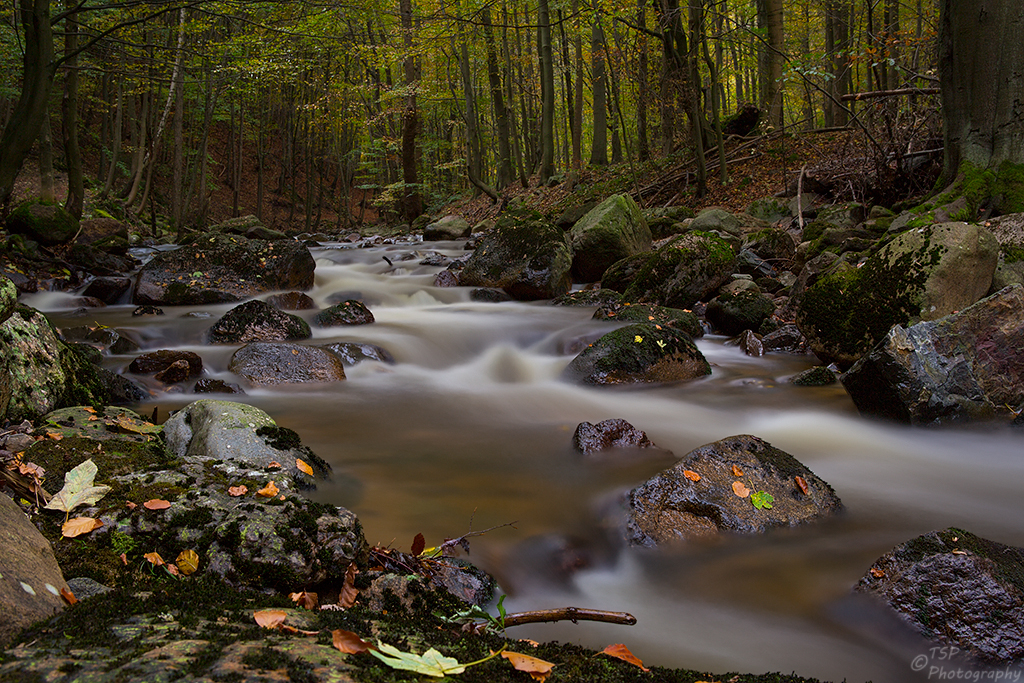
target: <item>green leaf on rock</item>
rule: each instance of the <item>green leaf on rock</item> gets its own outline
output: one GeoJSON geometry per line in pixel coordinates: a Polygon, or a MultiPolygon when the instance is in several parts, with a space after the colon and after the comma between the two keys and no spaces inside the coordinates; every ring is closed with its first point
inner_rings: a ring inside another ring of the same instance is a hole
{"type": "Polygon", "coordinates": [[[754,506],[758,509],[772,508],[772,504],[774,500],[773,496],[765,491],[758,491],[750,494],[750,499],[754,506]]]}
{"type": "Polygon", "coordinates": [[[67,513],[81,505],[92,504],[98,501],[112,489],[108,486],[94,486],[93,482],[97,472],[97,467],[92,460],[88,459],[65,474],[65,485],[44,507],[48,509],[63,511],[67,513]]]}
{"type": "Polygon", "coordinates": [[[441,678],[449,674],[460,674],[466,669],[456,659],[444,656],[433,648],[421,655],[403,652],[392,646],[378,641],[379,650],[370,650],[370,654],[377,658],[390,667],[402,670],[407,670],[426,675],[441,678]]]}

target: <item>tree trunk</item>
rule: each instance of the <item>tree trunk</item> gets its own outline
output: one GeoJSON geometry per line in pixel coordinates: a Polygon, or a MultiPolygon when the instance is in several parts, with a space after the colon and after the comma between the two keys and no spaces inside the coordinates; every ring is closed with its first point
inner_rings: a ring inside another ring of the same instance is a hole
{"type": "Polygon", "coordinates": [[[980,211],[990,210],[995,214],[1024,211],[1024,107],[1021,102],[1019,76],[1024,70],[1024,42],[1019,38],[1024,23],[1024,5],[1017,0],[1002,0],[977,4],[942,0],[940,24],[940,76],[945,145],[944,167],[940,181],[947,185],[958,185],[963,207],[950,217],[961,220],[976,220],[980,211]]]}
{"type": "Polygon", "coordinates": [[[419,79],[418,61],[412,51],[413,43],[413,17],[412,0],[400,0],[400,14],[405,50],[404,67],[405,85],[408,91],[402,123],[402,144],[403,187],[400,211],[404,219],[410,223],[423,213],[423,202],[419,187],[416,139],[419,128],[419,118],[416,91],[419,79]]]}
{"type": "MultiPolygon", "coordinates": [[[[68,186],[65,208],[74,218],[81,219],[84,207],[84,174],[82,157],[78,136],[78,91],[79,87],[77,51],[78,47],[78,26],[73,13],[65,18],[65,45],[66,63],[68,67],[65,78],[62,102],[62,111],[65,157],[67,166],[68,186]]],[[[71,2],[66,0],[65,4],[70,6],[71,2]]]]}
{"type": "MultiPolygon", "coordinates": [[[[638,58],[638,89],[636,114],[637,118],[637,153],[639,161],[647,161],[650,157],[650,147],[648,138],[647,107],[647,101],[649,97],[648,67],[648,45],[647,34],[641,29],[637,36],[638,44],[637,48],[638,58]]],[[[642,29],[646,28],[646,21],[645,0],[638,0],[637,19],[637,25],[642,29]]]]}
{"type": "Polygon", "coordinates": [[[542,98],[541,119],[540,182],[545,185],[554,175],[554,162],[555,150],[554,127],[555,99],[553,57],[548,0],[538,0],[538,29],[539,65],[542,98]]]}
{"type": "Polygon", "coordinates": [[[572,167],[577,174],[582,170],[582,147],[584,95],[583,90],[583,52],[579,18],[579,0],[572,0],[571,9],[574,19],[574,35],[573,40],[575,69],[577,75],[573,93],[572,158],[572,167]]]}
{"type": "Polygon", "coordinates": [[[484,26],[484,33],[487,55],[488,78],[498,142],[497,177],[496,186],[499,191],[511,184],[513,174],[512,165],[512,156],[510,146],[510,136],[509,115],[503,97],[498,57],[489,7],[485,6],[481,12],[481,20],[484,26]]]}
{"type": "Polygon", "coordinates": [[[40,198],[45,202],[55,202],[53,151],[51,125],[48,111],[44,115],[39,138],[39,162],[40,198]]]}
{"type": "Polygon", "coordinates": [[[769,121],[777,130],[783,127],[783,110],[782,81],[785,49],[783,19],[783,0],[757,0],[757,13],[759,27],[767,33],[767,43],[760,46],[759,59],[761,90],[761,108],[767,112],[769,121]]]}
{"type": "Polygon", "coordinates": [[[607,81],[605,67],[605,41],[598,8],[595,3],[591,35],[592,70],[593,76],[593,133],[590,165],[608,165],[607,144],[607,81]]]}

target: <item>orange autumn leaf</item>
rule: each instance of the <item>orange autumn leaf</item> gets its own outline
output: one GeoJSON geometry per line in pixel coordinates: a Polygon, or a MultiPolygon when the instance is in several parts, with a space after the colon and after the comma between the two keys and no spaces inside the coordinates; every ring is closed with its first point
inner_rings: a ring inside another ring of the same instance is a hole
{"type": "Polygon", "coordinates": [[[242,485],[235,486],[229,487],[228,492],[230,496],[234,497],[238,497],[246,494],[248,490],[247,486],[242,485]]]}
{"type": "Polygon", "coordinates": [[[343,653],[348,654],[356,654],[366,652],[374,647],[370,644],[363,640],[355,633],[341,629],[332,630],[332,642],[334,647],[343,653]]]}
{"type": "Polygon", "coordinates": [[[279,629],[285,620],[287,615],[285,611],[278,609],[256,610],[253,615],[257,624],[263,628],[272,629],[279,629]]]}
{"type": "Polygon", "coordinates": [[[515,669],[528,673],[535,681],[544,681],[548,676],[555,664],[531,656],[506,650],[501,652],[501,656],[509,661],[515,669]]]}
{"type": "Polygon", "coordinates": [[[137,504],[131,501],[127,501],[126,503],[126,507],[127,507],[131,510],[135,510],[138,506],[137,504]]]}
{"type": "Polygon", "coordinates": [[[646,672],[650,670],[643,665],[641,660],[634,655],[624,644],[612,644],[603,649],[600,653],[625,661],[638,667],[646,672]]]}
{"type": "Polygon", "coordinates": [[[354,562],[349,565],[346,571],[344,583],[339,595],[337,604],[342,608],[346,609],[353,606],[359,594],[359,590],[354,585],[357,569],[354,562]]]}
{"type": "Polygon", "coordinates": [[[170,502],[162,499],[152,499],[143,503],[143,507],[150,510],[162,510],[167,509],[171,506],[170,502]]]}
{"type": "Polygon", "coordinates": [[[266,469],[271,470],[277,470],[282,468],[282,466],[279,462],[275,461],[271,461],[266,467],[266,469]]]}
{"type": "Polygon", "coordinates": [[[279,492],[278,488],[272,479],[265,487],[257,491],[256,494],[258,496],[269,498],[275,497],[279,492]]]}
{"type": "Polygon", "coordinates": [[[735,495],[741,498],[747,498],[750,494],[750,489],[746,487],[741,481],[736,481],[731,485],[735,495]]]}
{"type": "Polygon", "coordinates": [[[60,594],[62,598],[66,601],[69,606],[76,604],[78,600],[73,593],[69,588],[65,587],[60,590],[60,594]]]}
{"type": "Polygon", "coordinates": [[[119,557],[125,567],[128,565],[127,555],[126,553],[120,553],[119,557]]]}
{"type": "Polygon", "coordinates": [[[166,565],[166,568],[169,573],[174,576],[179,576],[180,572],[178,568],[175,564],[171,563],[166,565]]]}
{"type": "Polygon", "coordinates": [[[802,492],[803,494],[808,495],[810,491],[806,482],[800,475],[795,476],[795,482],[798,487],[802,492]]]}
{"type": "Polygon", "coordinates": [[[161,566],[166,564],[162,557],[156,552],[152,552],[144,554],[144,558],[152,564],[156,566],[161,566]]]}
{"type": "Polygon", "coordinates": [[[743,470],[736,465],[734,465],[736,464],[732,465],[732,472],[733,476],[738,477],[743,476],[744,473],[743,470]]]}
{"type": "Polygon", "coordinates": [[[46,435],[49,438],[55,441],[59,441],[64,438],[62,434],[57,432],[47,432],[46,435]]]}
{"type": "Polygon", "coordinates": [[[689,480],[695,482],[700,481],[701,477],[699,474],[691,470],[684,470],[683,473],[684,477],[689,480]]]}
{"type": "Polygon", "coordinates": [[[887,575],[884,571],[876,567],[872,567],[870,571],[871,575],[876,578],[883,578],[887,575]]]}
{"type": "Polygon", "coordinates": [[[317,593],[305,591],[302,591],[289,594],[289,598],[299,606],[299,607],[310,610],[315,610],[318,606],[318,597],[317,593]]]}
{"type": "Polygon", "coordinates": [[[86,517],[76,517],[65,522],[62,526],[62,536],[72,538],[89,533],[94,530],[103,526],[103,522],[97,519],[86,517]]]}
{"type": "Polygon", "coordinates": [[[301,459],[296,458],[296,467],[302,472],[312,477],[314,474],[312,467],[307,463],[301,459]]]}

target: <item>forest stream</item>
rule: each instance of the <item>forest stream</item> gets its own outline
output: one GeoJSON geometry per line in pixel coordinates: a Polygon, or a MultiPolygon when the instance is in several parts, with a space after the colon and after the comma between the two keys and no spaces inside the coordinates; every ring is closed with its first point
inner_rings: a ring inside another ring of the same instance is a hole
{"type": "MultiPolygon", "coordinates": [[[[902,682],[929,679],[912,671],[913,658],[928,653],[929,644],[909,635],[866,598],[850,591],[878,557],[899,543],[930,530],[956,526],[1002,543],[1024,546],[1020,507],[1024,469],[1020,435],[1007,428],[927,429],[892,426],[860,417],[840,384],[824,388],[798,387],[787,380],[817,362],[814,357],[777,354],[752,359],[722,337],[708,335],[696,342],[713,367],[713,375],[696,382],[625,389],[573,386],[558,375],[580,349],[617,325],[590,320],[594,309],[551,306],[549,302],[473,303],[469,288],[437,288],[431,283],[440,268],[418,264],[431,251],[457,258],[465,254],[462,241],[355,248],[341,243],[311,249],[318,265],[312,297],[321,308],[351,298],[362,299],[377,319],[372,325],[313,329],[313,344],[355,340],[379,345],[395,356],[395,365],[368,361],[346,368],[348,380],[328,385],[290,385],[246,390],[247,396],[170,394],[150,378],[154,398],[138,410],[161,417],[198,398],[224,398],[256,405],[291,430],[334,467],[334,478],[312,494],[318,500],[347,506],[360,517],[368,542],[407,550],[418,532],[430,546],[474,530],[501,527],[471,539],[470,560],[495,575],[508,592],[507,611],[574,606],[631,612],[639,622],[633,627],[588,623],[520,626],[509,632],[514,637],[573,642],[598,649],[622,642],[647,664],[714,671],[781,672],[836,681],[902,682]],[[616,541],[616,498],[674,462],[699,445],[737,434],[754,434],[796,457],[837,490],[846,512],[822,522],[751,537],[727,537],[675,551],[628,548],[616,541]],[[572,449],[572,435],[578,423],[624,417],[663,450],[586,457],[572,449]]],[[[57,327],[97,323],[125,330],[147,350],[174,348],[200,353],[208,376],[241,383],[227,368],[236,346],[206,345],[204,332],[233,304],[167,309],[164,316],[132,317],[129,303],[72,315],[70,294],[41,293],[22,297],[25,303],[46,312],[57,327]]],[[[107,367],[120,373],[137,354],[107,357],[107,367]]],[[[296,313],[311,321],[313,310],[296,313]]]]}

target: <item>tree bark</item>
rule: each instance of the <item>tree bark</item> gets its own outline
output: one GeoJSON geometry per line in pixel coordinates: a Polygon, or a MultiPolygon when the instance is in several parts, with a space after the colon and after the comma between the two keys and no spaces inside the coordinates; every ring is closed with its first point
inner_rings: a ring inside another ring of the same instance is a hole
{"type": "Polygon", "coordinates": [[[513,174],[512,165],[512,155],[510,147],[510,136],[509,115],[503,97],[500,71],[496,46],[489,7],[485,6],[481,12],[481,20],[483,24],[487,56],[488,79],[498,141],[497,178],[496,185],[498,190],[502,190],[511,183],[513,174]]]}
{"type": "Polygon", "coordinates": [[[419,74],[418,62],[412,51],[413,43],[413,15],[412,0],[400,0],[399,5],[404,47],[406,51],[404,62],[405,85],[408,90],[402,122],[402,152],[403,186],[400,211],[404,219],[410,223],[423,213],[423,202],[419,187],[416,138],[420,127],[416,90],[418,86],[419,74]]]}
{"type": "Polygon", "coordinates": [[[768,120],[777,130],[783,127],[783,108],[782,85],[785,45],[784,41],[783,8],[782,0],[757,0],[758,25],[767,33],[767,43],[760,46],[759,59],[761,86],[761,108],[768,112],[768,120]]]}
{"type": "Polygon", "coordinates": [[[542,104],[541,113],[541,154],[539,175],[541,183],[546,184],[554,175],[554,162],[555,152],[554,125],[555,99],[553,57],[548,0],[539,0],[538,9],[539,68],[541,81],[542,104]]]}
{"type": "Polygon", "coordinates": [[[55,202],[53,152],[53,148],[50,119],[48,111],[44,115],[39,138],[39,163],[40,197],[44,202],[55,202]]]}
{"type": "MultiPolygon", "coordinates": [[[[81,219],[84,207],[84,174],[82,157],[78,136],[78,95],[79,85],[77,53],[78,49],[78,25],[74,14],[70,14],[65,20],[65,49],[67,70],[65,78],[62,102],[63,133],[68,179],[68,187],[65,208],[74,218],[81,219]]],[[[65,5],[72,4],[66,0],[65,5]]]]}
{"type": "Polygon", "coordinates": [[[607,144],[607,81],[605,67],[605,43],[603,30],[598,9],[595,3],[591,35],[591,44],[593,83],[593,132],[590,165],[608,165],[607,144]]]}

